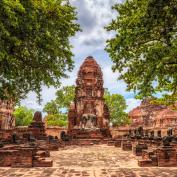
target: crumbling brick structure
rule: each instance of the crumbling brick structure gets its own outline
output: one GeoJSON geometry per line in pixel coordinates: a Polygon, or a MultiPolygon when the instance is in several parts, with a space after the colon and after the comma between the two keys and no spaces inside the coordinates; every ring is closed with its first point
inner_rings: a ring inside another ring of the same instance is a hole
{"type": "Polygon", "coordinates": [[[172,109],[172,107],[168,106],[160,105],[156,105],[150,102],[152,101],[147,99],[145,100],[143,100],[141,104],[137,107],[133,109],[133,110],[129,112],[129,116],[132,121],[132,122],[129,128],[133,130],[136,129],[141,126],[146,130],[151,131],[155,131],[156,136],[157,134],[157,132],[161,130],[162,136],[165,136],[168,128],[173,128],[173,134],[176,135],[177,135],[177,130],[176,126],[177,120],[177,111],[172,109]]]}
{"type": "Polygon", "coordinates": [[[89,56],[85,60],[83,64],[82,64],[78,73],[78,77],[76,81],[75,98],[73,103],[71,104],[70,109],[68,115],[69,123],[68,130],[68,134],[72,135],[74,131],[77,134],[75,130],[79,131],[79,129],[91,129],[96,128],[97,130],[100,129],[105,131],[105,136],[109,134],[109,111],[107,106],[104,101],[103,94],[104,96],[103,79],[103,75],[100,67],[97,63],[93,58],[94,57],[89,56]]]}
{"type": "Polygon", "coordinates": [[[39,111],[35,112],[33,119],[33,121],[29,127],[28,126],[28,130],[35,138],[40,139],[41,137],[45,137],[46,136],[45,129],[45,124],[42,120],[42,116],[41,112],[37,112],[39,111]]]}
{"type": "Polygon", "coordinates": [[[11,129],[15,127],[15,119],[12,113],[13,113],[14,109],[14,102],[11,100],[0,100],[0,129],[5,130],[11,129]]]}

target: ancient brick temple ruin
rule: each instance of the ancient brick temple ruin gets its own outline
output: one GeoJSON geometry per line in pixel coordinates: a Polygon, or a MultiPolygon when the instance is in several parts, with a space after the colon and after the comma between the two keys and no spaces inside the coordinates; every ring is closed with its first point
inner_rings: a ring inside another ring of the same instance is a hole
{"type": "Polygon", "coordinates": [[[142,101],[140,105],[129,112],[129,116],[132,120],[132,124],[129,127],[129,132],[128,139],[123,141],[132,146],[133,154],[137,156],[142,156],[138,161],[139,166],[143,167],[144,166],[157,166],[162,167],[166,166],[171,167],[177,167],[177,123],[176,125],[177,119],[177,111],[170,106],[158,105],[153,104],[151,99],[147,99],[142,101]]]}
{"type": "Polygon", "coordinates": [[[103,75],[100,67],[94,59],[94,58],[90,56],[85,59],[85,60],[81,66],[79,71],[78,73],[78,77],[76,81],[75,98],[73,103],[71,104],[68,116],[69,121],[68,132],[69,135],[74,137],[96,138],[100,137],[98,138],[106,137],[110,136],[109,127],[109,111],[107,106],[104,101],[103,94],[104,96],[103,79],[103,75]]]}
{"type": "Polygon", "coordinates": [[[40,112],[35,112],[32,123],[27,127],[14,127],[14,120],[12,115],[13,109],[13,103],[9,101],[5,102],[0,101],[0,166],[7,167],[50,167],[53,165],[53,161],[50,157],[50,151],[55,151],[66,146],[74,145],[85,146],[106,144],[109,146],[115,146],[116,148],[120,148],[124,151],[132,151],[134,157],[140,167],[155,167],[177,167],[177,111],[169,107],[161,105],[155,105],[151,104],[150,100],[146,100],[142,101],[141,105],[129,112],[129,116],[132,120],[132,124],[125,126],[122,133],[120,127],[109,129],[109,121],[110,117],[108,108],[104,100],[103,75],[100,67],[94,59],[93,57],[89,56],[84,61],[80,68],[76,82],[75,97],[70,106],[68,114],[69,125],[67,131],[66,129],[59,132],[56,128],[56,135],[48,134],[40,112]],[[60,134],[61,140],[56,136],[60,134]],[[117,131],[117,135],[113,133],[117,131]]]}
{"type": "Polygon", "coordinates": [[[0,129],[0,167],[50,167],[53,165],[53,161],[50,157],[50,151],[54,151],[58,150],[58,148],[62,146],[61,141],[58,140],[58,138],[51,136],[47,136],[46,131],[44,124],[42,120],[42,116],[41,112],[36,111],[34,115],[33,120],[33,121],[29,127],[20,128],[11,128],[9,131],[0,129]]]}
{"type": "Polygon", "coordinates": [[[14,102],[11,100],[0,100],[0,129],[7,130],[11,129],[15,127],[15,120],[13,114],[12,114],[14,110],[14,102]]]}
{"type": "Polygon", "coordinates": [[[176,127],[177,121],[177,111],[173,109],[169,106],[159,105],[152,104],[150,99],[146,99],[141,102],[140,106],[139,106],[135,108],[131,111],[129,112],[129,116],[132,120],[132,125],[131,123],[130,129],[136,129],[140,126],[141,126],[146,130],[150,132],[150,131],[154,131],[157,134],[158,131],[161,131],[162,135],[165,136],[168,129],[169,128],[173,128],[173,132],[177,134],[177,125],[176,127]]]}
{"type": "Polygon", "coordinates": [[[31,124],[28,128],[28,131],[36,138],[45,137],[46,135],[45,131],[45,127],[44,123],[45,124],[42,120],[42,116],[41,112],[37,112],[39,111],[35,112],[32,123],[31,124]]]}

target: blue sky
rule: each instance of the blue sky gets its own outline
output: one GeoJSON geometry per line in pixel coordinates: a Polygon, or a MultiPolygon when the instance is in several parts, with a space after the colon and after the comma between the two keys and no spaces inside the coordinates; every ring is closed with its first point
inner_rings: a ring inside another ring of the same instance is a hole
{"type": "MultiPolygon", "coordinates": [[[[104,86],[106,88],[112,93],[118,93],[124,96],[128,107],[126,111],[128,112],[135,107],[140,104],[140,100],[135,100],[133,92],[126,92],[126,85],[124,81],[117,80],[119,73],[113,73],[111,68],[112,64],[111,60],[109,56],[104,49],[106,44],[106,40],[112,37],[114,34],[105,30],[103,27],[110,23],[113,18],[117,15],[116,12],[111,9],[111,6],[116,3],[120,2],[121,4],[122,0],[70,0],[71,4],[76,7],[78,14],[78,22],[81,26],[83,32],[78,32],[76,36],[70,39],[73,46],[72,50],[75,56],[74,55],[75,66],[74,70],[69,74],[68,72],[69,78],[61,80],[63,86],[75,84],[76,77],[80,66],[86,57],[90,55],[93,56],[101,67],[103,72],[104,86]]],[[[43,86],[42,93],[42,102],[40,106],[37,102],[35,93],[31,92],[26,99],[21,101],[21,105],[24,105],[30,108],[41,111],[44,105],[49,101],[55,98],[55,94],[56,90],[52,87],[48,88],[43,86]]]]}

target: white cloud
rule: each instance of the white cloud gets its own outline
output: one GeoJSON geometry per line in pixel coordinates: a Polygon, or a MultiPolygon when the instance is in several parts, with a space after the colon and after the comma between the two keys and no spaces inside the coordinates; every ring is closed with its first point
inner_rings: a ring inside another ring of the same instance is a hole
{"type": "Polygon", "coordinates": [[[118,82],[117,79],[119,75],[119,74],[113,72],[110,66],[105,66],[107,67],[103,67],[102,69],[104,80],[104,87],[109,89],[111,92],[111,88],[112,90],[117,84],[118,86],[118,82]]]}
{"type": "Polygon", "coordinates": [[[35,101],[37,99],[33,99],[35,100],[33,102],[32,97],[29,96],[27,99],[21,101],[21,105],[25,106],[30,109],[32,109],[36,111],[42,111],[43,107],[44,106],[40,105],[35,101]]]}
{"type": "Polygon", "coordinates": [[[39,105],[37,98],[37,96],[34,92],[30,92],[27,97],[27,98],[21,101],[21,105],[24,105],[28,107],[29,108],[33,109],[37,111],[42,111],[45,104],[53,99],[55,99],[55,95],[56,89],[53,87],[48,88],[48,87],[43,86],[42,89],[41,96],[42,94],[42,101],[39,105]]]}
{"type": "Polygon", "coordinates": [[[128,107],[127,106],[126,112],[128,112],[134,108],[140,105],[141,101],[142,100],[138,100],[134,98],[128,98],[130,99],[126,99],[126,103],[128,107]]]}
{"type": "Polygon", "coordinates": [[[76,55],[79,54],[83,53],[87,54],[91,53],[96,50],[103,49],[105,48],[106,44],[106,40],[112,37],[113,33],[108,32],[103,28],[108,25],[115,16],[116,14],[117,13],[110,8],[116,3],[117,3],[122,1],[112,0],[103,1],[101,0],[72,0],[71,3],[77,8],[78,14],[78,21],[80,24],[83,31],[78,33],[75,37],[71,39],[71,41],[74,47],[73,51],[76,55]],[[80,50],[81,48],[82,46],[82,50],[80,50]]]}

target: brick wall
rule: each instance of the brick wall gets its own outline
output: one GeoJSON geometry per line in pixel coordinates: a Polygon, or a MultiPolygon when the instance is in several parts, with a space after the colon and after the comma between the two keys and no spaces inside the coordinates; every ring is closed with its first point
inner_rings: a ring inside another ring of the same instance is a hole
{"type": "Polygon", "coordinates": [[[14,110],[14,102],[11,100],[3,100],[5,101],[0,100],[0,129],[7,130],[15,127],[15,119],[12,114],[14,110]]]}

